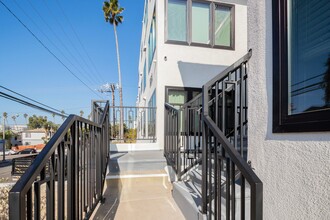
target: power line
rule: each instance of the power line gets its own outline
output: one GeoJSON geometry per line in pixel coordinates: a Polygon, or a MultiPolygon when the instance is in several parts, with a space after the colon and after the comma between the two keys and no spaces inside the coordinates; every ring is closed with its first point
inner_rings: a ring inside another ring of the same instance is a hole
{"type": "MultiPolygon", "coordinates": [[[[94,72],[93,71],[87,63],[83,56],[82,56],[80,52],[75,45],[59,21],[53,13],[50,7],[48,6],[47,1],[43,1],[44,4],[51,14],[53,18],[59,26],[66,37],[76,52],[79,56],[82,61],[82,62],[87,68],[90,72],[94,72]]],[[[87,74],[87,71],[86,72],[87,74]]]]}
{"type": "Polygon", "coordinates": [[[55,111],[61,112],[61,111],[56,109],[44,104],[37,101],[21,94],[5,87],[0,85],[0,87],[6,90],[22,97],[36,103],[48,108],[49,108],[55,111]]]}
{"type": "Polygon", "coordinates": [[[53,111],[39,106],[29,102],[23,100],[18,98],[2,92],[0,92],[0,97],[2,97],[7,99],[21,104],[24,105],[37,109],[43,111],[53,114],[63,117],[67,117],[67,114],[63,114],[56,112],[53,111]]]}
{"type": "Polygon", "coordinates": [[[83,84],[93,93],[99,97],[102,98],[99,94],[98,94],[92,89],[83,81],[73,72],[49,49],[34,33],[18,18],[15,13],[11,11],[9,7],[1,0],[0,1],[0,2],[19,22],[38,42],[56,59],[59,62],[77,79],[83,84]]]}
{"type": "Polygon", "coordinates": [[[102,81],[106,81],[104,79],[98,70],[95,64],[91,58],[88,52],[84,46],[73,26],[68,18],[68,17],[63,9],[63,8],[58,0],[56,0],[56,2],[57,4],[60,9],[60,10],[64,16],[64,17],[68,23],[71,29],[78,40],[78,41],[80,45],[83,49],[83,50],[89,59],[96,72],[102,81]]]}
{"type": "MultiPolygon", "coordinates": [[[[99,83],[95,81],[93,83],[90,79],[93,79],[91,76],[89,80],[89,78],[84,75],[70,59],[66,56],[64,54],[50,39],[42,30],[33,20],[25,11],[19,4],[17,4],[16,0],[14,0],[15,3],[23,12],[36,26],[40,31],[50,42],[61,54],[74,68],[77,72],[84,76],[84,77],[89,83],[93,84],[97,84],[99,83]]],[[[60,38],[47,22],[40,13],[29,0],[28,1],[29,4],[39,17],[52,33],[62,46],[68,53],[76,62],[81,69],[86,72],[87,75],[89,76],[85,69],[84,70],[75,56],[74,56],[68,48],[63,42],[60,38]]]]}

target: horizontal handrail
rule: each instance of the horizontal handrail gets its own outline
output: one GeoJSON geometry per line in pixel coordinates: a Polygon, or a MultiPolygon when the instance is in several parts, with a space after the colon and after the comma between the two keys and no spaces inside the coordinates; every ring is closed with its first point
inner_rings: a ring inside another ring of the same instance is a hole
{"type": "Polygon", "coordinates": [[[179,112],[179,110],[172,105],[168,103],[165,103],[165,107],[166,107],[175,112],[179,112]]]}
{"type": "Polygon", "coordinates": [[[249,52],[242,57],[230,66],[228,67],[216,76],[210,80],[205,84],[204,83],[204,87],[208,88],[214,84],[215,82],[220,81],[226,78],[231,71],[232,73],[235,69],[240,68],[241,64],[246,62],[251,58],[252,54],[252,50],[250,48],[249,52]]]}
{"type": "Polygon", "coordinates": [[[234,147],[228,140],[223,133],[217,126],[211,118],[207,115],[203,115],[203,121],[208,125],[209,129],[213,132],[214,136],[218,139],[231,159],[235,164],[248,181],[248,182],[258,184],[262,183],[258,176],[257,176],[247,162],[243,160],[241,156],[234,147]]]}

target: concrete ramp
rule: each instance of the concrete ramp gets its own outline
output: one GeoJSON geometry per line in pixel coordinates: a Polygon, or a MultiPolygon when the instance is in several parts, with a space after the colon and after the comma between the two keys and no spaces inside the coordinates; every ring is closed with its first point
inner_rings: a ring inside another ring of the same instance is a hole
{"type": "Polygon", "coordinates": [[[165,170],[166,165],[166,161],[163,155],[163,151],[156,151],[120,152],[112,152],[110,157],[109,168],[109,172],[107,176],[105,192],[104,194],[105,202],[99,206],[92,219],[116,219],[120,220],[133,219],[148,219],[152,220],[156,219],[165,220],[171,219],[176,220],[184,219],[184,217],[174,201],[171,194],[172,186],[168,180],[168,176],[165,170]]]}

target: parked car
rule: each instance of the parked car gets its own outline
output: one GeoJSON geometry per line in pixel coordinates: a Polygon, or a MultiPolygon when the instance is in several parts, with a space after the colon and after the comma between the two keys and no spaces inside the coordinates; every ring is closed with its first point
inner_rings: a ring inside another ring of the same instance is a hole
{"type": "Polygon", "coordinates": [[[31,148],[32,149],[25,149],[19,152],[18,154],[34,154],[38,152],[36,150],[31,148]]]}
{"type": "MultiPolygon", "coordinates": [[[[5,153],[5,155],[14,155],[18,153],[18,152],[11,150],[6,150],[5,153]]],[[[1,157],[3,155],[3,151],[1,149],[0,154],[1,157]]]]}

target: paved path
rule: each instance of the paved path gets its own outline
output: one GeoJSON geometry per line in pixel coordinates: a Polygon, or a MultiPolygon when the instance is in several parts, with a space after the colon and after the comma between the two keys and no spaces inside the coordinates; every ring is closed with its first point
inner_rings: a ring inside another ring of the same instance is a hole
{"type": "Polygon", "coordinates": [[[180,220],[184,218],[181,212],[174,201],[171,194],[171,184],[168,180],[167,174],[164,170],[166,162],[161,151],[147,151],[143,152],[136,152],[117,154],[112,154],[109,169],[113,172],[108,176],[107,183],[107,187],[105,193],[105,203],[100,205],[93,218],[98,220],[102,219],[131,220],[172,220],[180,220]]]}

